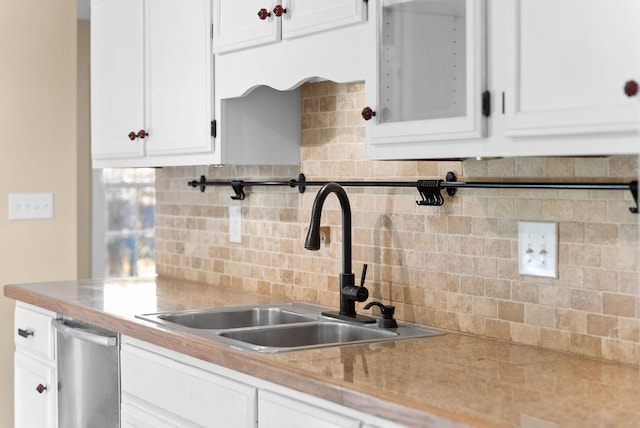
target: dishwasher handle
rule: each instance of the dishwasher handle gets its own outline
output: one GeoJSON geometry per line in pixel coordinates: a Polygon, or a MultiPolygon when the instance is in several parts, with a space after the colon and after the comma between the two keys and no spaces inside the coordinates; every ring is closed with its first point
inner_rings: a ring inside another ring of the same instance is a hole
{"type": "Polygon", "coordinates": [[[97,334],[81,329],[71,327],[66,325],[63,320],[55,319],[52,323],[54,328],[58,330],[59,332],[68,336],[98,345],[108,347],[114,347],[118,345],[118,339],[117,334],[106,336],[97,334]]]}

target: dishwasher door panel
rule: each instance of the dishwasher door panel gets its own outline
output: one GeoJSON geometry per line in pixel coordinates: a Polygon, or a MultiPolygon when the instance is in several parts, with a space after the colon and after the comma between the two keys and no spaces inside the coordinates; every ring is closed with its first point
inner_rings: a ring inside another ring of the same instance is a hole
{"type": "Polygon", "coordinates": [[[96,327],[70,320],[57,320],[53,323],[57,333],[58,389],[58,409],[59,427],[72,428],[120,428],[120,414],[119,405],[120,397],[119,374],[119,339],[117,334],[96,327]]]}

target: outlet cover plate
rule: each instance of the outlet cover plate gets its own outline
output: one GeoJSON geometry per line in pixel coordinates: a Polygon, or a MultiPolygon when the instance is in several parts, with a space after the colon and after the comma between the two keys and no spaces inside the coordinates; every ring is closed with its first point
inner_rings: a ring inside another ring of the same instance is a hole
{"type": "Polygon", "coordinates": [[[8,220],[25,220],[50,219],[54,219],[54,197],[53,193],[8,193],[8,220]]]}
{"type": "Polygon", "coordinates": [[[523,222],[518,222],[518,256],[519,274],[524,275],[554,278],[558,278],[558,240],[557,223],[551,222],[523,222]]]}
{"type": "Polygon", "coordinates": [[[229,242],[234,243],[241,243],[242,237],[242,215],[240,206],[229,206],[229,242]]]}

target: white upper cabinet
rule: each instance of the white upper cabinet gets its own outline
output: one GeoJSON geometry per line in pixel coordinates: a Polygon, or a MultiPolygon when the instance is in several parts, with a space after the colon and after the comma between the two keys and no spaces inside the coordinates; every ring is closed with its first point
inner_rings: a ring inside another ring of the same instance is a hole
{"type": "Polygon", "coordinates": [[[145,127],[144,112],[144,29],[143,25],[144,7],[144,0],[93,0],[91,7],[91,106],[92,154],[94,161],[124,157],[131,159],[141,159],[145,153],[143,141],[136,138],[132,140],[127,135],[132,132],[136,134],[145,127]]]}
{"type": "Polygon", "coordinates": [[[92,154],[94,167],[135,166],[160,166],[207,162],[200,155],[211,155],[213,150],[212,124],[213,88],[213,77],[210,34],[211,20],[210,0],[92,0],[91,58],[92,110],[92,154]]]}
{"type": "Polygon", "coordinates": [[[363,22],[366,18],[366,7],[363,0],[247,0],[243,1],[231,0],[214,0],[214,52],[219,53],[241,49],[320,32],[351,24],[363,22]]]}
{"type": "Polygon", "coordinates": [[[376,48],[368,68],[370,74],[367,80],[367,105],[361,114],[367,122],[368,157],[379,158],[393,157],[401,147],[411,157],[426,157],[420,153],[430,148],[424,142],[449,140],[478,139],[485,136],[486,118],[483,113],[483,94],[486,90],[485,2],[481,0],[380,0],[375,11],[376,22],[375,31],[376,48]]]}
{"type": "Polygon", "coordinates": [[[206,153],[211,151],[213,139],[211,134],[212,106],[212,82],[213,78],[210,35],[210,0],[148,0],[146,4],[146,16],[145,27],[147,46],[145,54],[147,67],[145,92],[147,99],[146,125],[150,134],[146,151],[149,156],[195,153],[206,153]]]}
{"type": "Polygon", "coordinates": [[[214,30],[213,46],[214,52],[224,52],[273,42],[279,40],[280,36],[282,19],[276,18],[272,11],[277,2],[276,0],[214,0],[213,9],[214,30]]]}
{"type": "Polygon", "coordinates": [[[380,0],[374,11],[376,44],[367,80],[367,109],[362,114],[367,117],[367,157],[371,159],[423,159],[513,156],[537,156],[638,154],[639,95],[634,95],[640,81],[640,3],[636,0],[494,0],[487,2],[475,0],[380,0]]]}
{"type": "Polygon", "coordinates": [[[510,26],[506,35],[509,74],[505,104],[507,118],[506,135],[513,138],[546,135],[559,135],[630,132],[638,128],[637,101],[625,93],[625,84],[630,80],[640,81],[640,75],[637,70],[640,41],[640,2],[633,0],[604,1],[600,0],[515,0],[508,2],[505,15],[510,26]]]}

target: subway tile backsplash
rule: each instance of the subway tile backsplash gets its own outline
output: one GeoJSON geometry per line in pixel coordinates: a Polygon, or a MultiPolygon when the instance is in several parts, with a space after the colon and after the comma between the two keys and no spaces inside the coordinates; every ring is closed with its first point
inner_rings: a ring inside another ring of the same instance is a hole
{"type": "MultiPolygon", "coordinates": [[[[636,365],[640,362],[640,341],[638,216],[628,211],[634,203],[629,191],[460,189],[454,198],[446,196],[442,207],[420,207],[414,202],[420,197],[416,189],[347,188],[352,208],[353,236],[353,268],[358,281],[363,262],[369,265],[367,284],[371,298],[395,305],[398,319],[437,327],[636,365]],[[517,244],[518,221],[557,221],[559,228],[559,279],[552,279],[518,275],[517,244]]],[[[308,188],[304,194],[287,187],[246,187],[247,200],[233,201],[231,187],[208,188],[204,193],[186,186],[187,182],[206,174],[208,179],[289,180],[304,172],[309,180],[386,180],[411,181],[423,178],[443,178],[447,171],[454,171],[462,181],[497,177],[594,181],[598,179],[629,181],[637,178],[638,158],[634,156],[575,158],[520,158],[455,161],[365,161],[365,132],[357,107],[365,104],[363,83],[343,84],[325,82],[305,84],[302,88],[302,167],[276,166],[173,167],[157,170],[156,262],[159,275],[223,285],[333,307],[338,307],[338,275],[341,270],[341,215],[337,199],[330,195],[325,204],[323,224],[330,226],[331,242],[314,253],[303,248],[312,203],[318,188],[308,188]],[[228,243],[228,205],[242,206],[242,244],[228,243]]]]}

